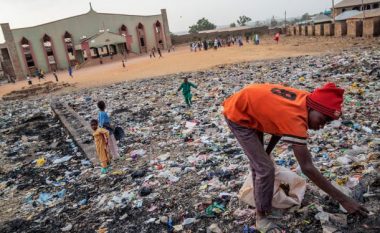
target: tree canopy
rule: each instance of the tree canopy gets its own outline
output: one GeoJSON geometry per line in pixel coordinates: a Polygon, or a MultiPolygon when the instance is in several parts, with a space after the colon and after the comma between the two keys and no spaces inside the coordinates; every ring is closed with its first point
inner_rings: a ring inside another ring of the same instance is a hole
{"type": "Polygon", "coordinates": [[[279,24],[278,23],[274,16],[273,16],[270,23],[271,27],[275,27],[279,24]]]}
{"type": "Polygon", "coordinates": [[[210,30],[217,28],[215,27],[217,26],[210,22],[209,21],[209,20],[204,17],[203,18],[198,20],[197,23],[189,27],[190,28],[189,33],[198,33],[199,31],[210,30]]]}
{"type": "Polygon", "coordinates": [[[236,27],[236,22],[235,24],[234,22],[230,24],[231,29],[232,27],[236,27]]]}
{"type": "Polygon", "coordinates": [[[241,26],[245,26],[247,22],[253,21],[252,20],[252,19],[244,15],[243,16],[239,16],[239,20],[238,18],[237,23],[241,26]]]}
{"type": "Polygon", "coordinates": [[[301,20],[302,21],[310,20],[311,18],[309,14],[307,13],[306,13],[302,15],[301,20]]]}

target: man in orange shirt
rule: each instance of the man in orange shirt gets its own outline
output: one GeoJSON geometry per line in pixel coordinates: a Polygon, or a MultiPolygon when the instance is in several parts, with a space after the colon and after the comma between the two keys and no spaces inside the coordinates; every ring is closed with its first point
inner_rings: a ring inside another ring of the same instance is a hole
{"type": "Polygon", "coordinates": [[[273,162],[269,155],[279,140],[292,144],[293,151],[299,163],[303,173],[320,188],[336,200],[350,213],[359,213],[365,215],[368,211],[353,199],[347,196],[337,189],[314,167],[310,153],[307,147],[307,129],[319,130],[327,123],[340,117],[344,90],[336,87],[334,83],[328,83],[324,87],[316,89],[313,93],[273,84],[256,84],[247,86],[224,101],[224,115],[228,125],[250,161],[252,171],[256,209],[256,227],[263,232],[281,232],[279,227],[268,218],[272,207],[275,170],[273,162]],[[272,137],[266,149],[264,149],[263,137],[264,133],[272,134],[272,137]]]}

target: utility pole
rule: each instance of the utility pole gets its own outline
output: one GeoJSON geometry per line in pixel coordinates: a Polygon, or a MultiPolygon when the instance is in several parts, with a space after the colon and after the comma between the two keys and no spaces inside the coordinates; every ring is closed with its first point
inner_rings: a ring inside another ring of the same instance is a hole
{"type": "Polygon", "coordinates": [[[363,21],[365,18],[365,10],[366,10],[364,6],[364,0],[362,0],[362,4],[363,16],[363,21]]]}
{"type": "Polygon", "coordinates": [[[285,11],[285,33],[287,33],[287,23],[286,10],[285,11]]]}
{"type": "Polygon", "coordinates": [[[334,0],[332,0],[332,8],[333,22],[335,25],[335,5],[334,0]]]}
{"type": "Polygon", "coordinates": [[[285,28],[287,24],[287,12],[285,10],[285,28]]]}

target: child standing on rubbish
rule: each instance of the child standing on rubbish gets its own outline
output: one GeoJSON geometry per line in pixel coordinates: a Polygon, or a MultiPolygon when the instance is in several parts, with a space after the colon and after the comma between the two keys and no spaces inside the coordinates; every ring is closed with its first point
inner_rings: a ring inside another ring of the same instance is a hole
{"type": "Polygon", "coordinates": [[[94,119],[92,119],[90,125],[91,123],[91,127],[94,131],[93,135],[95,143],[96,149],[97,154],[100,162],[101,168],[101,173],[104,174],[108,172],[108,167],[110,163],[110,156],[108,148],[109,137],[110,135],[107,129],[101,128],[98,127],[98,121],[94,119]]]}
{"type": "Polygon", "coordinates": [[[184,82],[181,85],[177,91],[178,93],[182,88],[182,93],[184,97],[186,103],[189,108],[190,108],[192,104],[192,100],[191,87],[196,88],[197,88],[197,86],[190,82],[188,82],[188,78],[184,78],[184,82]]]}
{"type": "Polygon", "coordinates": [[[119,154],[117,145],[115,137],[113,133],[113,130],[110,123],[110,119],[107,113],[105,112],[106,106],[104,101],[99,101],[97,105],[100,111],[99,111],[98,115],[99,127],[101,128],[105,128],[110,134],[109,138],[109,142],[108,147],[109,145],[109,151],[112,157],[116,159],[120,157],[119,154]]]}
{"type": "Polygon", "coordinates": [[[283,142],[291,144],[295,156],[304,174],[320,188],[343,206],[348,213],[365,215],[368,211],[356,201],[336,188],[327,180],[313,164],[312,157],[307,147],[308,129],[318,130],[322,128],[329,122],[337,119],[341,116],[344,90],[337,87],[332,83],[328,83],[323,88],[318,88],[311,93],[275,84],[255,84],[247,86],[224,101],[224,114],[227,124],[249,159],[252,174],[256,211],[256,226],[261,232],[282,233],[281,229],[270,217],[274,189],[275,169],[274,164],[269,155],[281,138],[283,142]],[[263,138],[264,132],[273,136],[265,150],[263,138]]]}

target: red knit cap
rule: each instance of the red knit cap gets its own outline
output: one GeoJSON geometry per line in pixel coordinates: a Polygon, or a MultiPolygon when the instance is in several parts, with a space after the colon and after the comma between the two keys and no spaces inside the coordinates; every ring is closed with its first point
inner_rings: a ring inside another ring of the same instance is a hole
{"type": "Polygon", "coordinates": [[[337,119],[341,116],[342,112],[341,107],[343,100],[343,96],[344,90],[336,87],[335,83],[327,83],[322,88],[318,88],[313,91],[307,98],[307,106],[319,112],[332,118],[333,119],[337,119]]]}

